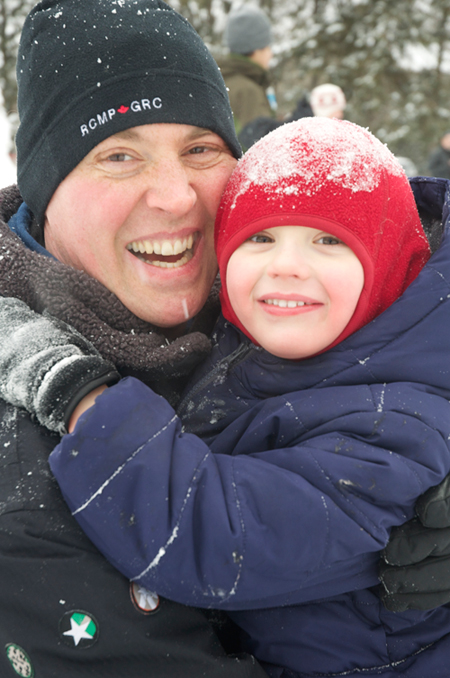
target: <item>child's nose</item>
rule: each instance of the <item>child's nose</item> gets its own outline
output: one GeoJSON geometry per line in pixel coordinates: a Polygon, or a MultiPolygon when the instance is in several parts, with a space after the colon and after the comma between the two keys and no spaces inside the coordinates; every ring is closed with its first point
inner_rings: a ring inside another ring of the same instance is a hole
{"type": "Polygon", "coordinates": [[[268,271],[269,275],[274,277],[281,276],[288,277],[293,276],[302,279],[308,278],[311,274],[311,266],[305,253],[297,248],[287,246],[278,249],[274,254],[269,266],[268,271]]]}

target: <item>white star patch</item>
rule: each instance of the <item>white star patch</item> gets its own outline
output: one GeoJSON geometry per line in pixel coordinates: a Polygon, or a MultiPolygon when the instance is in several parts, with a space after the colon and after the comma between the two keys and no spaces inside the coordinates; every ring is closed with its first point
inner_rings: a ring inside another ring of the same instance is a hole
{"type": "Polygon", "coordinates": [[[92,620],[86,615],[80,624],[72,617],[70,620],[71,626],[71,630],[63,633],[63,635],[68,636],[72,636],[76,647],[79,643],[82,638],[91,640],[94,636],[95,632],[91,634],[86,630],[91,623],[92,620]]]}
{"type": "Polygon", "coordinates": [[[81,610],[72,610],[64,615],[60,622],[60,630],[61,636],[65,643],[73,647],[88,647],[94,644],[98,637],[98,627],[97,623],[91,615],[81,610]],[[70,630],[68,627],[70,623],[70,630]]]}

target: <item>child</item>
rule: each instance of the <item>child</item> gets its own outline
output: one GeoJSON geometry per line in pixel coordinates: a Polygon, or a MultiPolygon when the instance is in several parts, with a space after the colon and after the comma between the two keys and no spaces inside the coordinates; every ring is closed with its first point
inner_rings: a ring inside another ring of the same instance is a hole
{"type": "MultiPolygon", "coordinates": [[[[447,676],[450,647],[450,608],[395,614],[384,609],[376,593],[378,552],[387,542],[390,528],[412,517],[416,498],[450,471],[450,385],[449,244],[448,237],[427,265],[430,252],[407,179],[392,154],[368,132],[346,121],[311,118],[288,124],[259,141],[238,164],[225,193],[216,223],[216,246],[221,276],[223,317],[214,332],[212,357],[202,368],[178,407],[184,428],[169,405],[140,382],[128,378],[104,392],[50,456],[50,465],[77,520],[95,543],[125,575],[158,594],[189,605],[226,609],[241,629],[244,647],[260,659],[270,676],[447,676]]],[[[439,208],[430,204],[427,209],[435,218],[439,208]]],[[[428,185],[419,200],[425,208],[428,185]]]]}

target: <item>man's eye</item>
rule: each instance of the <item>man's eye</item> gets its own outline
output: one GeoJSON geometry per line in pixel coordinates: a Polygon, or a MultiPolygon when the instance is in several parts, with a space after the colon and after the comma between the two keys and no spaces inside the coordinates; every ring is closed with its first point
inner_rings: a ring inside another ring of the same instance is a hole
{"type": "Polygon", "coordinates": [[[108,156],[107,160],[113,162],[118,162],[118,163],[126,161],[133,160],[132,156],[129,155],[125,153],[116,153],[109,156],[108,156]]]}
{"type": "Polygon", "coordinates": [[[220,157],[223,151],[220,147],[214,146],[199,145],[192,147],[187,151],[186,156],[187,162],[193,166],[201,168],[208,167],[214,164],[220,157]]]}

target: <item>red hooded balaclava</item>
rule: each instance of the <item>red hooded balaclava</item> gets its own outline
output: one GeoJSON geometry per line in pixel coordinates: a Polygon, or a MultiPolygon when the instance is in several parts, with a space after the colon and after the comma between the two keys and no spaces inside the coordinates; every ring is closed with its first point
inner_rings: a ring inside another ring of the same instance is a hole
{"type": "Polygon", "coordinates": [[[235,315],[228,298],[226,274],[228,261],[233,252],[247,239],[261,230],[282,225],[301,225],[325,231],[344,241],[356,254],[364,269],[364,286],[353,316],[341,335],[328,348],[335,345],[373,319],[393,303],[416,277],[430,256],[430,249],[421,224],[409,182],[401,166],[389,150],[367,130],[347,121],[323,118],[305,118],[282,126],[263,138],[249,150],[239,162],[229,181],[221,202],[216,220],[215,243],[222,283],[221,301],[224,316],[254,341],[235,315]]]}

